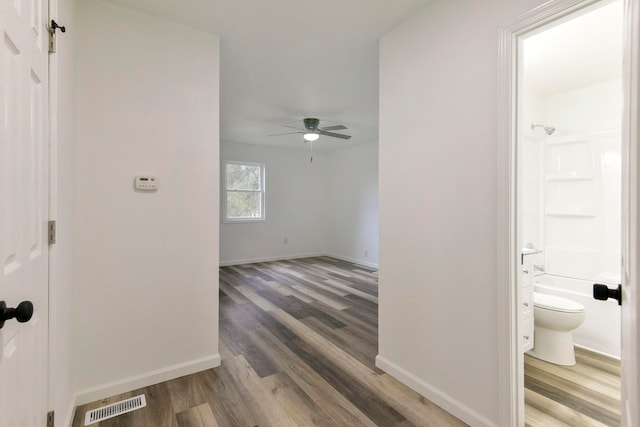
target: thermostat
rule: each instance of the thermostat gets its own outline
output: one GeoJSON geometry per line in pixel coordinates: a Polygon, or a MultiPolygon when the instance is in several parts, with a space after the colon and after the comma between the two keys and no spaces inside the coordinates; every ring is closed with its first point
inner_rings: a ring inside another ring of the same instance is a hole
{"type": "Polygon", "coordinates": [[[158,182],[156,178],[151,176],[135,176],[134,186],[135,190],[140,191],[149,192],[153,192],[158,190],[158,182]]]}

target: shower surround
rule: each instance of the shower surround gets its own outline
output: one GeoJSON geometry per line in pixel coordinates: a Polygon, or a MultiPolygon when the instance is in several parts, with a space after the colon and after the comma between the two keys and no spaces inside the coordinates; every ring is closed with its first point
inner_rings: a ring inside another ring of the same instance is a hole
{"type": "Polygon", "coordinates": [[[592,297],[592,283],[602,283],[614,288],[620,282],[621,214],[621,80],[610,80],[593,85],[563,92],[542,98],[533,96],[528,98],[536,100],[525,107],[527,124],[522,125],[523,133],[520,144],[522,230],[523,245],[530,243],[543,251],[543,263],[534,282],[536,291],[565,297],[582,303],[586,309],[585,323],[574,332],[574,341],[578,345],[616,357],[620,356],[620,309],[615,301],[595,301],[592,297]],[[544,126],[526,126],[530,123],[545,123],[544,126]],[[555,130],[550,135],[547,129],[551,127],[555,130]]]}

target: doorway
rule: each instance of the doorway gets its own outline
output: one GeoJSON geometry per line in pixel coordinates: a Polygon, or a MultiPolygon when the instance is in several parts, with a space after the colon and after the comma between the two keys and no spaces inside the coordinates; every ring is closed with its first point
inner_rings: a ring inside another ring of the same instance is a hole
{"type": "MultiPolygon", "coordinates": [[[[522,291],[518,285],[522,271],[521,260],[523,245],[517,214],[521,209],[518,198],[518,153],[517,138],[520,125],[517,120],[518,98],[517,61],[522,38],[540,31],[553,22],[559,23],[585,12],[611,3],[606,0],[551,0],[499,27],[498,162],[498,314],[500,385],[501,401],[506,403],[500,406],[500,425],[524,426],[524,374],[523,330],[526,325],[521,318],[522,291]]],[[[640,100],[640,46],[637,41],[640,33],[640,0],[624,0],[622,87],[623,88],[621,169],[622,205],[621,233],[622,283],[621,333],[622,337],[621,362],[621,424],[626,427],[640,423],[640,409],[637,400],[640,384],[638,376],[638,308],[640,301],[637,286],[640,269],[638,262],[638,219],[637,212],[640,207],[640,190],[638,180],[638,115],[640,100]]],[[[544,125],[533,129],[546,132],[552,125],[545,123],[528,123],[544,125]]]]}
{"type": "Polygon", "coordinates": [[[623,1],[615,0],[596,3],[521,35],[518,42],[516,175],[517,191],[516,223],[523,273],[518,276],[517,286],[524,297],[520,315],[523,323],[524,350],[525,425],[548,425],[554,422],[587,425],[599,423],[612,426],[620,425],[620,380],[619,375],[621,310],[616,301],[599,301],[592,299],[593,283],[599,283],[615,289],[621,281],[621,166],[623,1]],[[568,337],[565,351],[557,338],[561,333],[568,337]],[[574,323],[567,335],[564,330],[570,328],[560,316],[574,323]],[[554,325],[544,324],[552,312],[554,325]],[[574,352],[571,340],[579,350],[574,352]]]}

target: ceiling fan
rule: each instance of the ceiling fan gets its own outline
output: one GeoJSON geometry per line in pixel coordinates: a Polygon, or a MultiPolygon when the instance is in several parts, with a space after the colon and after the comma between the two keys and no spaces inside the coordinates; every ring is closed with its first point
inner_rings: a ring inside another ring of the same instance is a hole
{"type": "Polygon", "coordinates": [[[341,134],[333,132],[335,130],[343,130],[348,128],[342,125],[337,125],[320,128],[319,125],[319,120],[316,118],[303,118],[304,129],[292,126],[284,125],[282,126],[298,130],[295,132],[289,132],[280,134],[270,135],[268,136],[277,136],[291,134],[302,134],[305,141],[313,142],[318,139],[320,135],[333,137],[343,139],[351,139],[350,135],[341,134]]]}

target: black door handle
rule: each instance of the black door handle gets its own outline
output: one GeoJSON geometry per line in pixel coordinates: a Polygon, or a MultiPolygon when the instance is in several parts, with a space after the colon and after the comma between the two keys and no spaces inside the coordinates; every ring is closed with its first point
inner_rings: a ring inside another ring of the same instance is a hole
{"type": "Polygon", "coordinates": [[[593,284],[593,295],[594,299],[601,300],[606,300],[609,298],[615,299],[618,301],[618,305],[621,305],[622,291],[621,284],[619,284],[617,288],[613,289],[608,288],[608,286],[603,284],[593,284]]]}
{"type": "Polygon", "coordinates": [[[19,304],[16,308],[7,308],[5,301],[0,301],[0,329],[4,326],[4,322],[15,317],[18,322],[22,323],[26,322],[30,320],[33,314],[33,306],[32,302],[28,301],[24,301],[19,304]]]}

